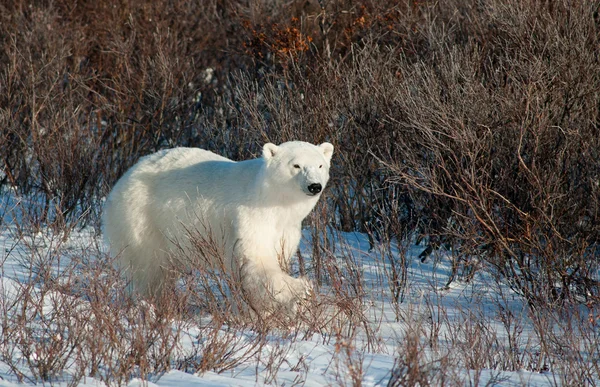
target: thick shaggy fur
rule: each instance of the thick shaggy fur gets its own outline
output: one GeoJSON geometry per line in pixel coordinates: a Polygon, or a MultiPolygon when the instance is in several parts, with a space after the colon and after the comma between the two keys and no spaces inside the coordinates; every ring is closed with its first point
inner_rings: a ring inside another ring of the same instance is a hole
{"type": "Polygon", "coordinates": [[[194,148],[179,148],[162,151],[143,158],[118,181],[107,200],[103,215],[103,231],[113,254],[118,255],[125,268],[130,271],[136,289],[147,296],[156,296],[170,281],[167,268],[174,241],[185,242],[186,230],[195,229],[208,239],[222,241],[224,266],[242,281],[243,290],[251,296],[252,308],[267,309],[282,307],[294,310],[298,299],[311,290],[307,279],[290,277],[284,269],[297,249],[301,236],[301,223],[318,201],[321,191],[315,192],[327,184],[333,146],[327,142],[318,146],[303,142],[288,142],[278,146],[269,143],[263,146],[263,158],[235,162],[208,151],[194,148]]]}

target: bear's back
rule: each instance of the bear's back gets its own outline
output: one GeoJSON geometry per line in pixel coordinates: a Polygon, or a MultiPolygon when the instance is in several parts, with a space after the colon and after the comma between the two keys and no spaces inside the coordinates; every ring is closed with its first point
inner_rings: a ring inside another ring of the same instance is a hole
{"type": "Polygon", "coordinates": [[[139,163],[139,169],[155,172],[160,172],[172,170],[183,169],[197,164],[202,162],[211,161],[229,162],[233,163],[235,162],[227,158],[206,150],[198,148],[178,147],[159,151],[143,158],[139,163]]]}
{"type": "Polygon", "coordinates": [[[196,148],[175,148],[170,150],[161,151],[149,156],[140,162],[136,169],[134,180],[140,181],[147,189],[152,200],[156,215],[165,219],[167,213],[175,214],[180,217],[190,211],[197,214],[218,211],[222,212],[226,208],[234,211],[237,206],[250,203],[256,197],[253,193],[259,171],[263,163],[262,159],[256,159],[237,162],[211,152],[196,148]]]}

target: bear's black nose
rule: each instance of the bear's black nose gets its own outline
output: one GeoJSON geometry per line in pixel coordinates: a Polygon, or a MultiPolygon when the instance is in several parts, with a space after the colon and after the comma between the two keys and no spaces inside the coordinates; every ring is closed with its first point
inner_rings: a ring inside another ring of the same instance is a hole
{"type": "Polygon", "coordinates": [[[319,193],[322,189],[322,188],[321,184],[317,183],[313,183],[308,186],[308,189],[310,193],[315,194],[319,193]]]}

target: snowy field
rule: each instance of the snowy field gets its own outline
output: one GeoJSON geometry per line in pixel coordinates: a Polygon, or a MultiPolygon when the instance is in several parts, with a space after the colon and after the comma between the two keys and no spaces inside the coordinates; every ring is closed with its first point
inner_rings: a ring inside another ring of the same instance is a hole
{"type": "MultiPolygon", "coordinates": [[[[340,314],[342,321],[324,323],[317,329],[305,327],[302,323],[288,330],[275,330],[259,335],[251,328],[241,328],[218,323],[208,314],[198,311],[189,319],[168,321],[173,339],[167,358],[150,365],[130,360],[131,367],[120,367],[135,347],[135,335],[120,335],[124,351],[99,349],[94,330],[111,328],[98,322],[101,308],[91,287],[93,273],[106,259],[100,236],[91,227],[73,230],[66,239],[46,228],[38,230],[28,229],[6,217],[0,229],[1,266],[0,291],[2,314],[0,342],[0,386],[39,385],[89,385],[210,386],[298,385],[311,386],[334,385],[473,385],[525,386],[570,385],[571,375],[580,373],[588,385],[597,385],[597,325],[590,329],[591,337],[574,344],[581,352],[549,353],[541,325],[546,323],[558,338],[574,332],[571,322],[559,319],[546,321],[537,320],[523,299],[481,267],[468,282],[461,273],[446,287],[451,271],[451,252],[441,250],[422,263],[418,257],[424,246],[377,246],[370,250],[367,236],[356,233],[335,233],[327,259],[339,272],[338,283],[358,309],[340,314]],[[391,262],[401,266],[404,258],[407,269],[399,287],[390,286],[394,280],[391,262]],[[346,323],[355,319],[362,322],[355,327],[346,323]],[[60,313],[71,313],[67,323],[60,313]],[[568,362],[565,357],[579,359],[568,362]]],[[[340,297],[332,282],[324,280],[317,290],[316,299],[340,297]]],[[[313,248],[310,230],[305,230],[301,249],[308,268],[313,248]]],[[[126,331],[137,332],[136,317],[120,316],[126,331]]],[[[146,346],[162,346],[158,339],[146,346]]],[[[98,277],[101,284],[104,273],[101,269],[98,277]]],[[[154,353],[157,357],[162,351],[159,347],[154,353]]]]}

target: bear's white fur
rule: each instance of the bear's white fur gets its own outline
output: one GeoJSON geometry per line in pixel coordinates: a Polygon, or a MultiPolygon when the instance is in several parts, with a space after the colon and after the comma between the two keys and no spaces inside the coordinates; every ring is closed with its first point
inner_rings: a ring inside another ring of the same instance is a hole
{"type": "Polygon", "coordinates": [[[252,296],[253,308],[268,309],[282,306],[294,310],[297,300],[311,290],[307,279],[290,277],[281,266],[288,267],[290,259],[297,249],[301,236],[301,223],[316,204],[329,178],[329,168],[334,146],[326,142],[318,146],[304,142],[295,141],[276,145],[269,143],[264,145],[262,158],[236,162],[208,151],[195,148],[178,148],[161,151],[143,158],[118,181],[107,199],[103,215],[103,232],[113,255],[118,255],[124,267],[130,270],[135,288],[145,295],[156,296],[169,281],[167,269],[174,242],[185,240],[186,230],[196,229],[207,238],[223,242],[224,265],[241,280],[243,290],[252,296]]]}

